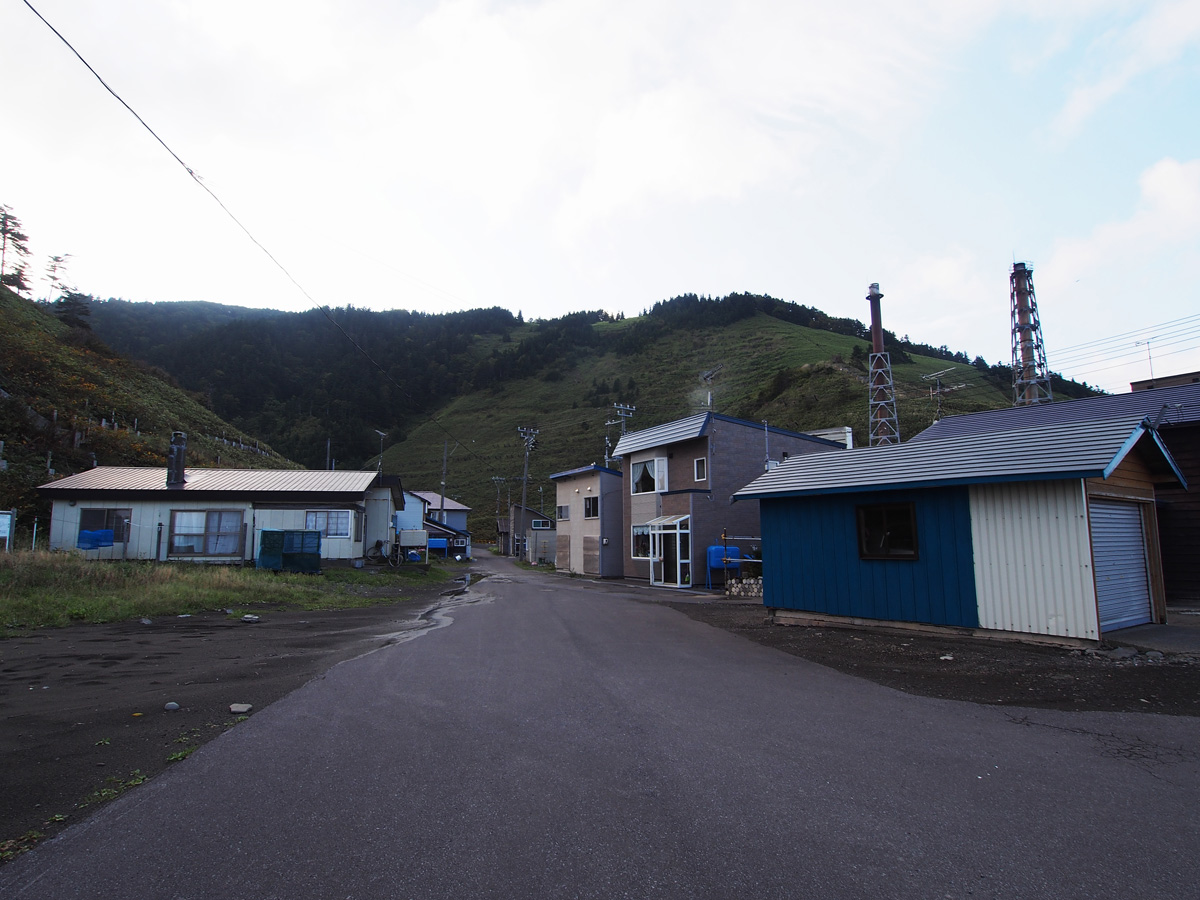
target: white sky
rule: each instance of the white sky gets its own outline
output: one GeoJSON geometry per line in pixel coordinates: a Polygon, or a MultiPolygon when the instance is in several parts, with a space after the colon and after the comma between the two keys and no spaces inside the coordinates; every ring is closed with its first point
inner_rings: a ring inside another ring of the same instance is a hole
{"type": "MultiPolygon", "coordinates": [[[[867,283],[881,282],[885,326],[902,335],[1007,362],[1010,357],[1008,274],[1013,259],[1031,261],[1050,367],[1114,391],[1148,375],[1147,336],[1157,376],[1200,369],[1200,0],[909,0],[839,0],[838,4],[779,0],[556,0],[552,2],[287,0],[30,0],[295,277],[317,303],[443,312],[496,304],[535,318],[592,308],[633,315],[674,294],[763,293],[868,321],[867,283]],[[1120,335],[1101,347],[1070,348],[1120,335]]],[[[1,0],[6,80],[0,194],[32,239],[31,272],[40,276],[50,254],[71,253],[70,281],[85,293],[131,300],[199,300],[300,311],[312,304],[20,0],[1,0]]]]}

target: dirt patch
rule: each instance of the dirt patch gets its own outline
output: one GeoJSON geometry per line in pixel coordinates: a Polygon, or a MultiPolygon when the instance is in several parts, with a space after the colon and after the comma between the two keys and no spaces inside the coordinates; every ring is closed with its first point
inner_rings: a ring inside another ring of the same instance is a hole
{"type": "Polygon", "coordinates": [[[229,709],[232,704],[251,704],[253,714],[335,665],[386,644],[389,635],[410,625],[452,585],[430,589],[404,588],[404,599],[356,609],[299,612],[256,610],[260,620],[251,624],[221,612],[151,620],[39,630],[0,641],[0,861],[90,814],[101,804],[153,775],[243,720],[229,709]],[[179,704],[178,710],[165,710],[167,703],[179,704]]]}
{"type": "Polygon", "coordinates": [[[980,703],[1077,711],[1148,712],[1171,715],[1200,716],[1200,658],[1182,654],[1166,654],[1158,658],[1141,654],[1123,660],[1089,652],[1004,641],[887,632],[882,630],[769,624],[763,607],[720,603],[702,604],[675,603],[670,605],[692,618],[732,632],[759,643],[862,678],[912,694],[980,703]]]}

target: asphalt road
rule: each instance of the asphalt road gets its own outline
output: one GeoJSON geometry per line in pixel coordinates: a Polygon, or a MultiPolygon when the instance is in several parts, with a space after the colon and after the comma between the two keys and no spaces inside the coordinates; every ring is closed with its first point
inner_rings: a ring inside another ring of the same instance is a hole
{"type": "Polygon", "coordinates": [[[521,573],[501,559],[478,563],[494,573],[433,617],[443,625],[338,666],[206,745],[186,760],[0,870],[0,896],[7,898],[580,898],[1106,898],[1194,896],[1200,877],[1200,725],[1195,718],[1003,709],[910,696],[829,670],[698,623],[651,601],[647,590],[521,573]]]}

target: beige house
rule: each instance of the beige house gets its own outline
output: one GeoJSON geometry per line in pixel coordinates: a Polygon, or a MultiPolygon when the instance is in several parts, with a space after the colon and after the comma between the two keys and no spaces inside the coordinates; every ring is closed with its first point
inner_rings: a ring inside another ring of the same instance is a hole
{"type": "Polygon", "coordinates": [[[621,577],[623,573],[622,558],[622,496],[620,471],[593,464],[588,466],[550,475],[557,488],[557,547],[555,558],[557,570],[565,573],[603,577],[621,577]]]}

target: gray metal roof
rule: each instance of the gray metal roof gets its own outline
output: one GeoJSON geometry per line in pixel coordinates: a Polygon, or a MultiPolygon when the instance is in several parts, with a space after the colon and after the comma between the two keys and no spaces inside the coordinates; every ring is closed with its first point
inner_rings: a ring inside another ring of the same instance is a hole
{"type": "Polygon", "coordinates": [[[552,480],[571,477],[585,474],[600,473],[604,473],[618,476],[622,475],[620,471],[601,466],[595,463],[586,466],[553,474],[548,477],[552,480]]]}
{"type": "Polygon", "coordinates": [[[961,435],[976,434],[1037,425],[1113,418],[1127,416],[1139,418],[1148,417],[1153,421],[1163,412],[1161,424],[1176,424],[1200,421],[1200,384],[1184,385],[1023,407],[1009,408],[946,417],[912,438],[910,443],[961,435]]]}
{"type": "Polygon", "coordinates": [[[1183,483],[1183,478],[1155,432],[1137,415],[1093,421],[1061,423],[933,440],[793,457],[735,493],[737,499],[841,493],[871,490],[1065,478],[1108,477],[1139,441],[1153,450],[1147,455],[1158,471],[1183,483]]]}
{"type": "MultiPolygon", "coordinates": [[[[442,509],[442,496],[439,492],[421,491],[411,491],[411,493],[422,499],[433,509],[442,509]]],[[[444,508],[449,511],[471,511],[471,508],[446,496],[444,508]]]]}
{"type": "Polygon", "coordinates": [[[363,493],[377,477],[375,472],[349,471],[186,468],[184,488],[168,488],[166,484],[166,468],[100,466],[41,485],[38,489],[48,493],[112,492],[235,493],[255,494],[269,493],[363,493]]]}
{"type": "MultiPolygon", "coordinates": [[[[623,435],[617,444],[612,456],[620,457],[639,451],[695,439],[706,434],[713,422],[729,423],[762,431],[762,424],[710,412],[705,412],[692,416],[623,435]]],[[[818,444],[841,447],[840,443],[811,435],[768,426],[770,434],[803,438],[818,444]]]]}

